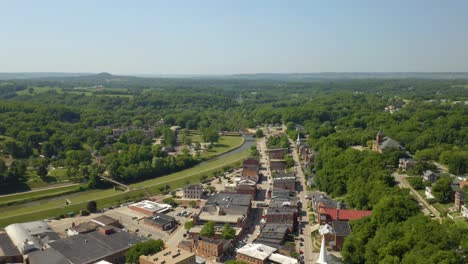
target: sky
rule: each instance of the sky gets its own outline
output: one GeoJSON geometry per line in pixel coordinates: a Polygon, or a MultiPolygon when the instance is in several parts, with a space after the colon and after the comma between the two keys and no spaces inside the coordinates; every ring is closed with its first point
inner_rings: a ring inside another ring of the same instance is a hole
{"type": "Polygon", "coordinates": [[[66,0],[48,1],[0,0],[0,72],[108,72],[116,74],[199,74],[350,72],[468,72],[468,0],[330,0],[316,1],[236,0],[230,1],[216,0],[156,1],[82,0],[78,1],[66,0]]]}

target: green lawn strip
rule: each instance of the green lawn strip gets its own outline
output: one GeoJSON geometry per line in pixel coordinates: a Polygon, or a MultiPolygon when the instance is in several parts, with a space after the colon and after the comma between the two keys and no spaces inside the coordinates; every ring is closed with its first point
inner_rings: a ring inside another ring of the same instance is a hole
{"type": "Polygon", "coordinates": [[[4,205],[12,203],[12,202],[19,203],[26,201],[30,201],[34,199],[36,199],[55,196],[58,195],[78,191],[78,190],[80,186],[79,185],[76,185],[72,186],[66,186],[57,188],[38,191],[22,193],[14,194],[6,196],[0,197],[0,206],[4,206],[4,205]]]}
{"type": "MultiPolygon", "coordinates": [[[[12,210],[6,210],[0,217],[0,226],[3,227],[12,223],[30,221],[54,217],[60,214],[65,214],[69,212],[73,212],[78,213],[80,209],[85,209],[88,201],[93,200],[97,201],[98,208],[103,208],[119,204],[126,201],[144,197],[145,193],[140,189],[127,192],[122,192],[111,190],[100,190],[86,191],[70,198],[73,204],[64,206],[64,202],[67,197],[57,200],[51,201],[44,201],[45,203],[38,205],[22,207],[20,206],[13,206],[12,210]]],[[[203,165],[176,173],[132,185],[132,187],[143,187],[152,194],[156,194],[160,192],[159,188],[166,185],[170,186],[172,190],[185,186],[188,182],[192,183],[199,182],[201,175],[206,175],[211,178],[217,172],[222,171],[222,167],[240,165],[242,160],[249,156],[249,150],[234,154],[227,159],[214,160],[211,162],[207,162],[203,165]]],[[[41,203],[41,201],[36,202],[41,203]]]]}
{"type": "Polygon", "coordinates": [[[244,140],[245,141],[243,137],[233,136],[222,136],[219,142],[215,143],[215,145],[213,149],[207,152],[205,152],[201,154],[201,158],[207,160],[207,159],[215,157],[232,150],[236,149],[240,147],[244,144],[244,140]]]}
{"type": "Polygon", "coordinates": [[[216,159],[206,162],[202,164],[188,169],[168,175],[149,180],[143,182],[137,183],[130,185],[132,187],[144,187],[160,183],[161,181],[165,181],[176,178],[181,178],[186,177],[193,174],[208,172],[214,168],[220,169],[230,163],[236,162],[241,160],[249,155],[249,150],[246,150],[232,155],[227,158],[220,159],[216,159]]]}

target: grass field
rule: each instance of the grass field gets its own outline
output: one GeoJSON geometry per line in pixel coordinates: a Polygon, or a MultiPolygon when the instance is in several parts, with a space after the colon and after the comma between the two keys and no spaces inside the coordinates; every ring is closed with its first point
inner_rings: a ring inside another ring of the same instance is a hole
{"type": "Polygon", "coordinates": [[[244,138],[242,137],[226,136],[221,136],[219,142],[215,143],[214,148],[207,152],[205,152],[200,156],[204,159],[206,159],[214,157],[233,149],[240,147],[244,142],[244,138]]]}
{"type": "MultiPolygon", "coordinates": [[[[157,194],[160,192],[159,188],[168,185],[173,190],[184,186],[188,183],[194,183],[199,182],[202,175],[213,177],[217,172],[221,172],[226,165],[232,167],[240,165],[242,160],[249,156],[250,151],[247,149],[241,152],[233,154],[227,158],[214,158],[192,168],[164,176],[131,185],[131,187],[137,189],[128,192],[118,191],[112,189],[104,190],[94,190],[81,192],[50,199],[40,200],[33,202],[33,204],[22,204],[4,207],[0,216],[0,226],[3,227],[12,223],[38,220],[53,217],[70,212],[77,212],[82,209],[85,209],[88,201],[93,200],[97,201],[98,208],[103,208],[122,203],[122,202],[144,197],[145,193],[141,188],[144,188],[152,194],[157,194]],[[65,206],[65,199],[69,199],[72,204],[65,206]]],[[[226,148],[226,151],[239,147],[241,143],[235,139],[224,139],[224,144],[232,146],[226,148]]],[[[223,154],[220,149],[214,153],[223,154]]]]}
{"type": "Polygon", "coordinates": [[[80,187],[76,185],[72,186],[67,186],[59,188],[50,189],[37,191],[33,192],[29,192],[14,194],[9,195],[0,197],[0,206],[10,203],[14,202],[18,202],[18,203],[26,200],[37,199],[41,198],[46,197],[68,193],[76,190],[80,187]]]}

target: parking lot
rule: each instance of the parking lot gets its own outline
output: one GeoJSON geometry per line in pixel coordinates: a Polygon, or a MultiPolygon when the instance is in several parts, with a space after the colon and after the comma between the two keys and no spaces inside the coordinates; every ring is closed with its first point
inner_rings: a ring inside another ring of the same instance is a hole
{"type": "MultiPolygon", "coordinates": [[[[51,220],[49,223],[52,229],[59,233],[62,237],[66,237],[66,230],[72,227],[73,224],[78,225],[81,223],[90,221],[92,219],[101,215],[106,215],[118,220],[123,226],[123,228],[129,232],[137,234],[143,237],[166,240],[171,236],[171,231],[174,232],[174,230],[168,231],[163,231],[144,223],[144,218],[149,216],[148,215],[132,210],[126,206],[123,206],[108,210],[101,213],[94,213],[88,216],[78,216],[57,220],[51,220]]],[[[194,210],[198,210],[187,207],[188,208],[181,207],[176,207],[174,210],[167,212],[167,215],[174,217],[180,225],[176,228],[182,228],[185,223],[190,220],[194,210]]]]}

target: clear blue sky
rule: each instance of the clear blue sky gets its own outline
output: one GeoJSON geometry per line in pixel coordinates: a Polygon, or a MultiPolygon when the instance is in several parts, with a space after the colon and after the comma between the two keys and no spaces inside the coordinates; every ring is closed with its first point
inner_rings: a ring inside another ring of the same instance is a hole
{"type": "Polygon", "coordinates": [[[468,0],[370,0],[276,1],[272,0],[224,1],[220,0],[206,1],[193,0],[179,1],[106,1],[102,0],[84,1],[59,0],[55,1],[42,0],[38,1],[5,0],[0,2],[0,72],[35,72],[39,71],[80,72],[109,72],[119,74],[216,74],[278,72],[435,71],[468,71],[468,0]]]}

